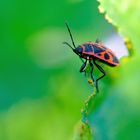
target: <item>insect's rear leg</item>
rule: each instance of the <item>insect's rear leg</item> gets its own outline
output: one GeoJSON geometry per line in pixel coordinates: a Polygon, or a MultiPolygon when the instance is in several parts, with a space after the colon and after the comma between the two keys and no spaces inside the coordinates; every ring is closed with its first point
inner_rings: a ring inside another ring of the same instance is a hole
{"type": "Polygon", "coordinates": [[[101,66],[100,66],[94,61],[93,61],[96,66],[100,71],[100,72],[104,74],[96,80],[96,84],[97,92],[99,92],[98,85],[98,81],[103,78],[106,74],[104,70],[103,70],[101,66]]]}

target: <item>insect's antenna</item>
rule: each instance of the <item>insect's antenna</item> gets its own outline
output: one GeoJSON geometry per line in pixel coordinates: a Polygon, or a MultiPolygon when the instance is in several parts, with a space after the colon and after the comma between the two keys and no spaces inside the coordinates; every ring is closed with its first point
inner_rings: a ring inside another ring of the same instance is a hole
{"type": "MultiPolygon", "coordinates": [[[[69,43],[65,42],[62,43],[65,44],[71,48],[73,50],[74,50],[69,43]]],[[[84,63],[84,62],[80,56],[79,57],[83,63],[84,63]]]]}
{"type": "Polygon", "coordinates": [[[73,46],[75,47],[73,48],[76,48],[72,35],[69,27],[66,21],[65,23],[67,28],[71,38],[73,46]]]}
{"type": "Polygon", "coordinates": [[[63,42],[63,44],[65,44],[71,48],[73,50],[74,50],[70,44],[66,42],[63,42]]]}

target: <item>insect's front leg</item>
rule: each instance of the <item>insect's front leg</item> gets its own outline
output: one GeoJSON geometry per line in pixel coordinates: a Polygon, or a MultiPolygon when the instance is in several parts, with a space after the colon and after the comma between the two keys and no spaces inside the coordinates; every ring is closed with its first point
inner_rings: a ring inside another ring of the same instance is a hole
{"type": "Polygon", "coordinates": [[[86,60],[82,65],[80,69],[80,72],[85,72],[85,70],[84,70],[87,64],[87,58],[86,60]]]}
{"type": "Polygon", "coordinates": [[[93,76],[93,72],[94,66],[92,62],[91,61],[90,59],[89,63],[91,67],[91,73],[90,71],[92,81],[94,82],[95,81],[93,76]]]}

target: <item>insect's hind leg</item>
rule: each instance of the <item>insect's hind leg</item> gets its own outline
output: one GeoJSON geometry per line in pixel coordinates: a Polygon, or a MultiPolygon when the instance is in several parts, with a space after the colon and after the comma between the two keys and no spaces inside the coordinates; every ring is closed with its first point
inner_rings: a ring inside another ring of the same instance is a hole
{"type": "Polygon", "coordinates": [[[98,81],[103,78],[106,74],[104,70],[103,70],[101,66],[100,66],[94,61],[93,61],[96,66],[100,71],[100,72],[104,74],[96,80],[96,84],[97,92],[99,92],[98,85],[98,81]]]}

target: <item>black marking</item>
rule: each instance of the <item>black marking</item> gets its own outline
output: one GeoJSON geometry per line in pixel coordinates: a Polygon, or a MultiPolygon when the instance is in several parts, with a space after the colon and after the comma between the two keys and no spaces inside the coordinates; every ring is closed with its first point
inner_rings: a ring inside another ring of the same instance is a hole
{"type": "Polygon", "coordinates": [[[113,62],[118,63],[119,63],[119,62],[116,56],[113,56],[113,62]]]}
{"type": "Polygon", "coordinates": [[[109,52],[111,55],[113,59],[114,64],[115,63],[119,63],[118,58],[110,52],[109,52]]]}
{"type": "Polygon", "coordinates": [[[107,61],[109,58],[110,58],[108,54],[106,53],[105,52],[104,57],[107,61]]]}
{"type": "Polygon", "coordinates": [[[96,47],[95,45],[93,46],[95,55],[97,53],[104,52],[104,50],[98,47],[96,47]]]}
{"type": "Polygon", "coordinates": [[[103,55],[99,53],[100,54],[96,54],[99,56],[103,55]]]}
{"type": "Polygon", "coordinates": [[[85,52],[93,52],[93,46],[90,44],[84,44],[85,48],[85,52]]]}

